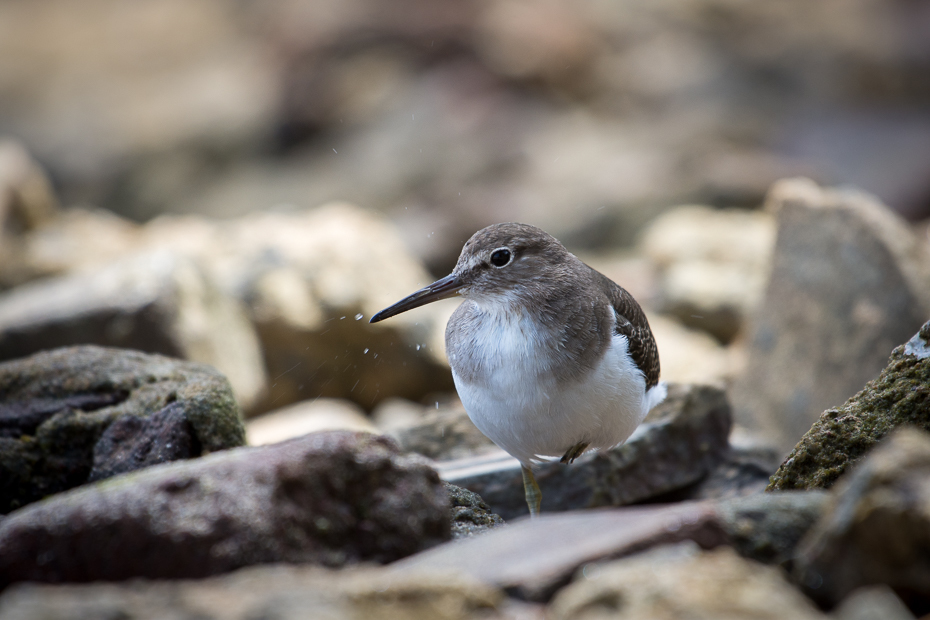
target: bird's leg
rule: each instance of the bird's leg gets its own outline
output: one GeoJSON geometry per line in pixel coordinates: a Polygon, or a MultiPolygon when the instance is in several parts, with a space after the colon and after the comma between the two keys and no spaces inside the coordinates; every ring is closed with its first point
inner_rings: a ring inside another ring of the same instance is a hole
{"type": "Polygon", "coordinates": [[[542,494],[534,475],[532,471],[529,467],[521,465],[523,478],[526,501],[530,512],[530,517],[537,517],[540,513],[540,509],[542,494]]]}
{"type": "Polygon", "coordinates": [[[560,460],[561,463],[572,463],[577,458],[582,455],[589,445],[587,442],[581,442],[571,447],[563,456],[560,460]]]}

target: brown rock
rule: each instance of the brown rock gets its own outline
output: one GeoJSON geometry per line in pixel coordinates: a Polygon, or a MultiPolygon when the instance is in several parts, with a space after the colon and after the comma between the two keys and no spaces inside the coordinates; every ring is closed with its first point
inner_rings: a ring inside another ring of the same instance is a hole
{"type": "Polygon", "coordinates": [[[391,441],[364,433],[317,433],[272,446],[231,450],[192,461],[159,466],[72,491],[14,513],[0,522],[0,585],[22,580],[54,582],[71,581],[120,580],[132,577],[171,578],[202,577],[253,564],[274,562],[313,563],[334,566],[363,561],[389,562],[450,538],[449,500],[435,472],[421,462],[399,456],[391,441]]]}
{"type": "Polygon", "coordinates": [[[822,411],[850,397],[880,372],[890,351],[918,330],[930,311],[930,261],[925,249],[901,220],[873,198],[853,191],[823,190],[810,181],[794,179],[780,182],[771,189],[766,206],[777,214],[779,229],[768,290],[754,320],[747,371],[732,391],[736,420],[769,435],[786,453],[810,427],[822,411]]]}
{"type": "Polygon", "coordinates": [[[825,512],[801,543],[798,553],[795,575],[808,594],[823,604],[833,606],[858,587],[876,584],[887,584],[918,614],[925,614],[930,608],[930,520],[930,434],[912,429],[905,429],[894,432],[852,471],[838,482],[825,512]]]}
{"type": "Polygon", "coordinates": [[[802,620],[826,620],[826,616],[785,580],[780,570],[743,559],[727,547],[701,553],[695,546],[683,544],[676,547],[668,547],[609,563],[589,564],[576,577],[575,581],[559,593],[550,606],[552,620],[599,620],[608,618],[622,620],[643,620],[655,618],[685,618],[697,620],[717,620],[723,618],[738,618],[748,620],[780,620],[787,618],[802,620]]]}
{"type": "Polygon", "coordinates": [[[710,505],[693,503],[662,507],[642,507],[614,510],[584,511],[543,516],[530,520],[523,520],[454,545],[445,545],[416,555],[394,564],[391,568],[402,574],[407,571],[423,571],[436,572],[455,571],[489,584],[509,589],[530,600],[546,600],[560,587],[566,583],[577,569],[590,562],[619,557],[665,543],[692,539],[703,547],[710,548],[726,542],[726,536],[717,519],[716,513],[710,505]]]}

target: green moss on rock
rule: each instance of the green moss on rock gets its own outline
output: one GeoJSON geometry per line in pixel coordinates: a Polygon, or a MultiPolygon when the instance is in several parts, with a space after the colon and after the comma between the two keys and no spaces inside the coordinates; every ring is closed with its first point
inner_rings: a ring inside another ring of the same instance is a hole
{"type": "Polygon", "coordinates": [[[0,515],[31,502],[85,483],[93,467],[95,446],[108,427],[121,416],[149,417],[172,403],[179,403],[203,453],[244,445],[245,435],[240,412],[227,379],[211,366],[128,350],[89,346],[79,346],[46,351],[23,359],[0,363],[0,515]]]}
{"type": "Polygon", "coordinates": [[[827,410],[805,435],[771,478],[767,490],[810,489],[830,487],[847,469],[894,429],[908,424],[930,432],[930,322],[929,320],[912,340],[894,350],[889,363],[878,378],[868,383],[865,388],[840,407],[827,410]]]}

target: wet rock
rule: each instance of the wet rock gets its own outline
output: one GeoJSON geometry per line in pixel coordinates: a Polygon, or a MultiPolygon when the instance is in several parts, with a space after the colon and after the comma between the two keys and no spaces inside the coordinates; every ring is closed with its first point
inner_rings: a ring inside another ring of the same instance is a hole
{"type": "Polygon", "coordinates": [[[469,538],[505,524],[498,514],[492,514],[489,507],[479,495],[467,490],[448,483],[443,484],[449,496],[452,510],[452,537],[456,539],[469,538]]]}
{"type": "Polygon", "coordinates": [[[761,494],[718,502],[715,506],[728,537],[728,542],[741,556],[766,564],[777,564],[789,569],[800,542],[824,511],[828,501],[828,493],[821,491],[761,494]]]}
{"type": "Polygon", "coordinates": [[[423,407],[419,420],[415,424],[394,429],[389,433],[404,450],[418,453],[435,460],[444,461],[460,458],[467,458],[478,454],[499,452],[498,448],[474,426],[461,403],[457,399],[448,405],[440,408],[423,407]]]}
{"type": "Polygon", "coordinates": [[[274,562],[311,563],[335,566],[364,561],[390,562],[450,538],[449,500],[435,472],[420,461],[400,456],[391,440],[364,433],[328,432],[314,434],[272,446],[231,450],[190,461],[162,465],[75,490],[18,511],[0,522],[0,585],[24,580],[45,582],[119,580],[135,577],[168,578],[202,577],[253,564],[274,562]]]}
{"type": "Polygon", "coordinates": [[[640,249],[659,266],[661,273],[658,309],[674,316],[686,326],[708,332],[721,342],[728,343],[741,331],[747,318],[757,306],[764,291],[772,248],[775,240],[775,222],[770,213],[713,209],[708,207],[684,206],[665,213],[649,225],[640,239],[640,249]]]}
{"type": "Polygon", "coordinates": [[[779,455],[768,446],[744,446],[731,443],[722,461],[709,472],[705,478],[690,486],[670,493],[660,499],[671,501],[738,498],[763,492],[767,487],[770,477],[778,467],[779,455]]]}
{"type": "Polygon", "coordinates": [[[386,620],[490,620],[519,617],[504,615],[506,608],[501,592],[489,586],[461,578],[423,574],[400,576],[373,569],[326,570],[321,568],[278,565],[246,568],[227,575],[200,580],[162,581],[136,580],[123,584],[57,585],[24,584],[12,587],[0,597],[0,615],[6,620],[84,620],[110,618],[145,620],[156,618],[198,618],[204,620],[239,620],[243,618],[274,618],[278,620],[343,620],[347,618],[382,618],[386,620]]]}
{"type": "Polygon", "coordinates": [[[425,572],[455,571],[486,583],[505,588],[523,598],[536,601],[547,601],[557,589],[569,581],[576,570],[591,562],[624,556],[661,544],[690,540],[706,548],[724,544],[727,538],[710,504],[686,503],[671,506],[641,507],[542,515],[534,520],[524,519],[474,538],[422,552],[392,565],[392,569],[402,574],[408,571],[425,572]]]}
{"type": "Polygon", "coordinates": [[[0,513],[5,513],[39,499],[103,477],[160,462],[243,445],[245,437],[239,411],[227,380],[210,366],[131,351],[84,346],[40,353],[25,359],[0,363],[0,513]]]}
{"type": "Polygon", "coordinates": [[[767,434],[787,453],[825,409],[849,398],[881,371],[889,351],[912,335],[930,313],[930,261],[925,248],[901,220],[873,198],[853,191],[826,190],[805,179],[781,181],[771,189],[766,207],[777,214],[779,230],[768,287],[753,324],[747,369],[732,391],[736,420],[767,434]]]}
{"type": "MultiPolygon", "coordinates": [[[[568,466],[555,462],[545,463],[533,468],[543,494],[542,511],[560,511],[603,506],[618,506],[642,501],[685,487],[702,479],[724,459],[727,449],[727,438],[730,428],[730,409],[723,390],[708,386],[671,384],[667,399],[652,411],[641,426],[625,444],[601,453],[587,453],[568,466]]],[[[486,455],[436,464],[444,480],[478,493],[505,520],[528,513],[519,462],[499,451],[486,455]]]]}
{"type": "Polygon", "coordinates": [[[887,366],[880,375],[842,406],[826,410],[788,456],[772,478],[769,490],[824,488],[831,486],[852,465],[895,428],[910,425],[930,431],[930,325],[928,321],[913,338],[894,350],[887,366]]]}
{"type": "Polygon", "coordinates": [[[316,399],[311,401],[304,401],[248,420],[246,424],[246,435],[249,445],[263,445],[275,443],[314,432],[330,430],[344,430],[361,431],[378,434],[378,430],[360,408],[352,402],[339,399],[316,399]]]}
{"type": "Polygon", "coordinates": [[[555,620],[593,620],[597,619],[682,618],[709,620],[724,618],[738,618],[752,620],[795,618],[802,620],[827,619],[815,606],[787,582],[779,570],[740,557],[730,549],[723,548],[702,552],[693,545],[682,544],[675,547],[656,549],[643,554],[609,563],[588,564],[576,577],[573,583],[560,592],[550,606],[551,617],[555,620]]]}
{"type": "Polygon", "coordinates": [[[210,276],[194,262],[179,255],[166,252],[137,254],[93,272],[73,274],[26,284],[0,296],[0,359],[11,359],[62,346],[92,344],[141,350],[211,364],[227,376],[240,403],[247,407],[255,402],[265,387],[265,376],[258,339],[239,303],[221,291],[210,276]]]}
{"type": "Polygon", "coordinates": [[[801,543],[798,553],[795,576],[808,594],[823,605],[833,606],[859,587],[876,584],[885,584],[891,587],[917,615],[927,614],[930,607],[930,523],[930,434],[914,429],[897,430],[837,484],[824,513],[801,543]]]}

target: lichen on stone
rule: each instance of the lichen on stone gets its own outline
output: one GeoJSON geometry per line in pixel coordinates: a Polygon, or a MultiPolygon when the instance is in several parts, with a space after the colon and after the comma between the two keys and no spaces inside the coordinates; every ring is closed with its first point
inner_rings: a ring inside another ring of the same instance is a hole
{"type": "Polygon", "coordinates": [[[877,378],[870,382],[857,394],[840,407],[828,409],[803,437],[770,480],[767,491],[779,490],[829,488],[852,465],[894,429],[909,425],[930,431],[930,357],[920,354],[930,343],[930,321],[928,321],[914,338],[894,350],[888,365],[877,378]]]}

